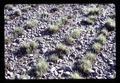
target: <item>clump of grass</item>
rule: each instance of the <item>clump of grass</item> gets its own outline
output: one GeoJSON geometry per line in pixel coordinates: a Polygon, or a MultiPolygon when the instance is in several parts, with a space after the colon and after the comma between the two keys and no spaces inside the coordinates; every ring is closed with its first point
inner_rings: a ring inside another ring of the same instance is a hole
{"type": "Polygon", "coordinates": [[[88,15],[98,15],[99,13],[99,9],[97,8],[88,8],[88,15]]]}
{"type": "Polygon", "coordinates": [[[92,25],[93,24],[95,23],[95,19],[94,21],[93,18],[88,18],[90,19],[87,19],[88,24],[92,25]]]}
{"type": "Polygon", "coordinates": [[[67,44],[72,45],[74,42],[75,44],[75,39],[69,36],[69,38],[68,36],[65,40],[67,44]]]}
{"type": "Polygon", "coordinates": [[[85,58],[86,60],[90,60],[93,64],[94,63],[96,58],[96,54],[91,52],[87,52],[85,58]]]}
{"type": "Polygon", "coordinates": [[[25,42],[23,42],[20,47],[20,50],[22,54],[26,54],[29,53],[29,44],[25,42]]]}
{"type": "Polygon", "coordinates": [[[56,24],[59,28],[60,29],[64,26],[62,21],[60,19],[56,24]]]}
{"type": "Polygon", "coordinates": [[[97,17],[92,15],[88,17],[90,18],[89,19],[94,22],[98,19],[96,19],[97,17]]]}
{"type": "Polygon", "coordinates": [[[69,50],[66,45],[62,44],[58,44],[56,47],[56,50],[60,53],[62,53],[67,54],[69,50]]]}
{"type": "Polygon", "coordinates": [[[28,53],[33,53],[38,46],[38,45],[35,41],[31,41],[29,44],[29,48],[30,52],[28,53]]]}
{"type": "Polygon", "coordinates": [[[59,31],[59,26],[57,25],[51,25],[49,29],[50,32],[55,33],[59,31]]]}
{"type": "Polygon", "coordinates": [[[14,15],[19,16],[23,15],[22,14],[21,10],[17,8],[14,8],[14,15]]]}
{"type": "Polygon", "coordinates": [[[57,24],[56,25],[60,28],[61,28],[66,24],[68,23],[67,18],[66,16],[58,20],[57,24]]]}
{"type": "Polygon", "coordinates": [[[55,64],[58,60],[60,58],[56,55],[51,55],[48,60],[54,62],[55,64]]]}
{"type": "Polygon", "coordinates": [[[35,27],[36,25],[37,27],[38,22],[39,21],[35,19],[31,19],[26,22],[26,27],[29,29],[31,29],[35,27]]]}
{"type": "Polygon", "coordinates": [[[101,31],[101,35],[102,34],[106,36],[108,35],[108,30],[106,29],[102,29],[101,31]]]}
{"type": "Polygon", "coordinates": [[[25,50],[23,51],[27,54],[31,54],[34,53],[34,52],[38,46],[38,44],[34,41],[33,41],[26,43],[27,42],[23,42],[21,45],[21,48],[19,49],[25,50]]]}
{"type": "Polygon", "coordinates": [[[67,20],[71,18],[70,16],[65,16],[63,17],[59,20],[58,21],[56,25],[60,28],[63,28],[61,27],[65,25],[69,22],[67,20]]]}
{"type": "Polygon", "coordinates": [[[23,29],[21,27],[17,27],[14,29],[14,33],[13,33],[15,37],[18,37],[23,35],[23,29]]]}
{"type": "Polygon", "coordinates": [[[88,73],[92,72],[92,62],[89,60],[85,59],[83,60],[82,61],[82,62],[80,66],[80,69],[84,71],[82,72],[88,73]]]}
{"type": "Polygon", "coordinates": [[[75,72],[71,74],[71,78],[74,79],[82,79],[84,78],[80,76],[78,72],[75,72]]]}
{"type": "Polygon", "coordinates": [[[106,42],[107,41],[106,36],[105,36],[102,34],[100,34],[97,38],[97,39],[101,44],[105,44],[106,42]]]}
{"type": "Polygon", "coordinates": [[[5,37],[5,44],[9,44],[11,42],[11,38],[9,37],[5,37]]]}
{"type": "Polygon", "coordinates": [[[75,39],[79,37],[81,32],[81,30],[79,29],[74,29],[71,35],[71,37],[73,37],[75,39]]]}
{"type": "Polygon", "coordinates": [[[114,20],[110,18],[108,18],[105,23],[105,27],[106,27],[108,31],[112,31],[115,30],[116,24],[115,25],[115,20],[114,20]]]}
{"type": "Polygon", "coordinates": [[[98,53],[98,51],[99,53],[102,47],[102,45],[101,44],[97,42],[96,44],[95,42],[92,46],[92,47],[95,51],[96,52],[98,53]]]}
{"type": "Polygon", "coordinates": [[[40,77],[45,73],[47,72],[48,68],[48,63],[42,58],[40,59],[39,60],[36,66],[36,68],[37,71],[36,72],[38,77],[40,77]]]}

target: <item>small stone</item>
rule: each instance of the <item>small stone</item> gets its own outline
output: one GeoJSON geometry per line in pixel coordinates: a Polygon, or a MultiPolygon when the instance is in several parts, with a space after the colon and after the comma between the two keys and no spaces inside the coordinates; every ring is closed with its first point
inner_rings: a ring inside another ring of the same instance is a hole
{"type": "Polygon", "coordinates": [[[114,75],[110,75],[108,76],[110,79],[114,79],[116,77],[114,75]]]}
{"type": "Polygon", "coordinates": [[[69,73],[71,72],[67,71],[63,74],[66,75],[67,75],[67,76],[71,74],[69,73]]]}
{"type": "Polygon", "coordinates": [[[56,70],[56,68],[55,67],[51,68],[50,72],[51,71],[52,72],[56,70]]]}
{"type": "Polygon", "coordinates": [[[14,47],[15,45],[16,47],[17,43],[12,43],[14,47]]]}
{"type": "Polygon", "coordinates": [[[71,57],[68,59],[72,62],[74,62],[74,59],[71,57]]]}
{"type": "Polygon", "coordinates": [[[102,79],[102,77],[96,76],[97,79],[102,79]]]}
{"type": "Polygon", "coordinates": [[[75,51],[75,47],[73,47],[75,46],[71,47],[73,51],[75,51]]]}
{"type": "Polygon", "coordinates": [[[27,17],[24,15],[21,17],[25,20],[27,20],[27,17]]]}
{"type": "Polygon", "coordinates": [[[76,47],[77,50],[81,50],[81,46],[77,46],[79,47],[76,47]]]}
{"type": "Polygon", "coordinates": [[[25,72],[26,72],[26,69],[23,68],[22,71],[25,72]]]}
{"type": "Polygon", "coordinates": [[[58,73],[55,69],[55,74],[57,77],[58,73]]]}
{"type": "Polygon", "coordinates": [[[18,79],[20,79],[20,75],[18,74],[16,74],[15,78],[18,79]]]}
{"type": "Polygon", "coordinates": [[[15,42],[19,44],[20,43],[19,39],[16,39],[15,42]]]}
{"type": "Polygon", "coordinates": [[[33,56],[33,54],[29,54],[29,56],[33,56]]]}
{"type": "Polygon", "coordinates": [[[64,60],[60,59],[59,58],[58,63],[62,63],[63,61],[64,60]]]}
{"type": "Polygon", "coordinates": [[[58,79],[61,79],[61,76],[62,75],[58,74],[58,79]]]}
{"type": "Polygon", "coordinates": [[[27,70],[31,70],[32,69],[29,65],[27,69],[27,70]]]}
{"type": "Polygon", "coordinates": [[[111,60],[109,60],[109,64],[112,65],[114,65],[114,62],[111,60]]]}
{"type": "Polygon", "coordinates": [[[91,70],[88,71],[91,73],[93,73],[95,71],[91,69],[91,70]]]}
{"type": "Polygon", "coordinates": [[[59,70],[58,73],[61,73],[59,74],[63,73],[63,70],[59,70]]]}
{"type": "Polygon", "coordinates": [[[7,72],[7,73],[10,77],[13,76],[13,73],[8,71],[7,72]]]}
{"type": "Polygon", "coordinates": [[[42,50],[42,54],[43,53],[47,52],[48,48],[43,48],[42,50]]]}
{"type": "Polygon", "coordinates": [[[13,9],[13,5],[5,5],[5,9],[12,10],[13,9]]]}
{"type": "Polygon", "coordinates": [[[102,52],[102,56],[105,58],[107,58],[107,55],[103,53],[102,52]]]}

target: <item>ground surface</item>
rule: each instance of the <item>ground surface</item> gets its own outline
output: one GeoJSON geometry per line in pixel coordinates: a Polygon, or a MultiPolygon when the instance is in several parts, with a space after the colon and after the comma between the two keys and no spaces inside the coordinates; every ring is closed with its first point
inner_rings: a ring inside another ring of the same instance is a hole
{"type": "MultiPolygon", "coordinates": [[[[5,37],[7,37],[11,38],[11,42],[7,44],[5,44],[5,78],[8,79],[36,79],[36,77],[34,74],[32,70],[36,65],[39,58],[42,57],[46,60],[49,65],[48,71],[40,78],[45,79],[70,79],[70,74],[71,74],[76,71],[73,68],[75,62],[79,59],[81,60],[89,47],[91,47],[89,45],[93,43],[97,35],[103,27],[100,26],[104,25],[104,21],[111,16],[115,16],[115,5],[111,4],[102,5],[92,4],[58,4],[60,5],[50,4],[52,5],[43,4],[37,5],[19,4],[17,5],[11,5],[7,6],[6,4],[4,11],[5,21],[4,30],[5,28],[5,37]],[[58,59],[57,63],[52,62],[47,60],[50,53],[52,51],[56,48],[56,44],[60,43],[64,43],[63,41],[66,36],[70,34],[73,29],[76,29],[74,28],[79,28],[83,30],[82,33],[78,39],[76,39],[75,44],[67,46],[70,48],[70,52],[63,57],[58,59]],[[86,9],[92,7],[98,7],[100,10],[100,14],[96,16],[97,20],[95,24],[89,25],[83,25],[79,22],[82,20],[88,18],[85,14],[87,13],[86,9]],[[29,54],[23,55],[19,53],[19,57],[16,53],[20,46],[24,41],[28,42],[30,41],[34,41],[38,44],[39,48],[37,48],[33,54],[29,54]],[[51,25],[57,22],[63,17],[65,17],[66,16],[70,16],[73,17],[67,21],[70,23],[68,23],[61,28],[59,32],[56,33],[51,35],[44,31],[51,25]],[[35,29],[27,29],[29,30],[24,29],[24,27],[27,21],[32,18],[38,20],[38,24],[33,28],[35,29]],[[19,27],[23,28],[23,35],[18,37],[14,37],[12,33],[16,27],[19,27]],[[16,12],[14,11],[19,11],[18,15],[14,13],[16,12]],[[47,15],[42,15],[42,14],[46,14],[47,15]],[[53,9],[56,8],[55,10],[53,9]]],[[[97,59],[93,67],[94,72],[88,76],[87,77],[89,79],[93,78],[94,79],[112,79],[116,77],[116,73],[115,69],[116,63],[116,48],[115,31],[111,31],[113,32],[110,32],[107,38],[107,42],[103,47],[103,48],[99,54],[97,55],[97,59]]],[[[81,76],[85,78],[87,78],[85,76],[81,76]]],[[[82,75],[82,73],[79,74],[82,75]]]]}

